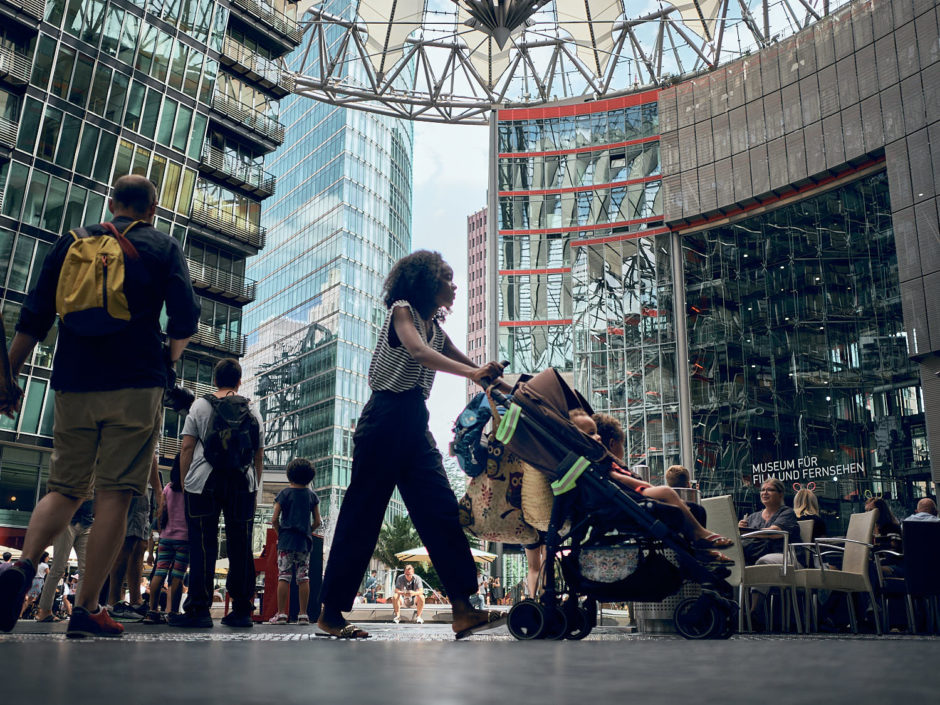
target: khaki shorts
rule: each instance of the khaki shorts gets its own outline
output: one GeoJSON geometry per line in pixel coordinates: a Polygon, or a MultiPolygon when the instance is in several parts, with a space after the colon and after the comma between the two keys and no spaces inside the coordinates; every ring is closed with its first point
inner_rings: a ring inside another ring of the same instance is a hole
{"type": "Polygon", "coordinates": [[[130,490],[139,496],[145,492],[161,425],[163,388],[129,389],[94,392],[56,392],[54,402],[53,451],[47,489],[70,497],[89,498],[94,489],[109,491],[130,490]]]}

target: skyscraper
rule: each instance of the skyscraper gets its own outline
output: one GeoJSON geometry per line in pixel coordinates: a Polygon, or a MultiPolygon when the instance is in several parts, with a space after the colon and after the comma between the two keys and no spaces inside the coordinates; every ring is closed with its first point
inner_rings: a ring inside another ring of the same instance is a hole
{"type": "MultiPolygon", "coordinates": [[[[269,504],[286,482],[284,467],[293,457],[308,457],[316,466],[315,488],[321,495],[324,515],[339,504],[350,477],[353,430],[369,394],[367,374],[376,337],[385,317],[381,288],[392,263],[411,250],[411,173],[413,130],[410,122],[336,107],[298,97],[285,100],[286,139],[269,166],[278,179],[278,194],[265,205],[263,220],[269,240],[264,252],[250,261],[248,275],[257,281],[257,300],[247,308],[248,352],[246,364],[251,392],[258,401],[265,424],[265,484],[262,504],[269,504]]],[[[288,59],[292,67],[305,60],[305,45],[288,59]]],[[[402,513],[401,501],[393,501],[390,513],[402,513]]]]}
{"type": "MultiPolygon", "coordinates": [[[[486,307],[487,244],[488,210],[484,208],[467,217],[467,232],[468,296],[467,356],[479,365],[487,362],[486,307]]],[[[468,382],[468,398],[480,391],[477,386],[468,382]]]]}
{"type": "MultiPolygon", "coordinates": [[[[274,192],[275,180],[264,170],[264,156],[283,141],[283,128],[278,121],[278,100],[293,89],[292,77],[282,73],[275,60],[299,44],[301,34],[293,17],[296,6],[283,0],[218,2],[214,0],[28,0],[20,2],[0,1],[0,12],[0,293],[7,332],[11,336],[21,305],[54,239],[74,226],[105,219],[109,183],[126,173],[146,174],[157,186],[160,197],[155,225],[182,242],[202,311],[198,332],[185,352],[178,371],[183,384],[198,393],[212,390],[211,370],[218,358],[243,355],[242,307],[254,298],[255,284],[245,277],[245,259],[264,247],[265,237],[260,221],[260,202],[274,192]]],[[[44,486],[51,448],[52,394],[48,384],[56,334],[39,343],[20,380],[27,394],[18,419],[0,421],[0,531],[0,542],[17,541],[44,486]]],[[[182,417],[167,409],[160,451],[164,464],[177,452],[182,417]]]]}

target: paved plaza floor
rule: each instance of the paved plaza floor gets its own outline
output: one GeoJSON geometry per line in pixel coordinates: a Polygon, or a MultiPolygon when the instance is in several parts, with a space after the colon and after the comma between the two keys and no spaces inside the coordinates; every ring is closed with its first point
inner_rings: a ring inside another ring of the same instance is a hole
{"type": "Polygon", "coordinates": [[[357,642],[327,639],[313,626],[257,626],[249,630],[234,630],[218,625],[208,630],[182,630],[131,624],[122,639],[66,640],[63,625],[19,623],[13,633],[0,636],[0,702],[81,705],[165,703],[370,703],[420,705],[564,703],[583,704],[763,703],[778,701],[806,704],[936,703],[940,686],[940,638],[903,636],[820,636],[738,635],[726,641],[690,642],[676,637],[636,635],[621,627],[600,627],[582,642],[516,642],[504,628],[455,643],[448,624],[368,624],[374,638],[357,642]]]}

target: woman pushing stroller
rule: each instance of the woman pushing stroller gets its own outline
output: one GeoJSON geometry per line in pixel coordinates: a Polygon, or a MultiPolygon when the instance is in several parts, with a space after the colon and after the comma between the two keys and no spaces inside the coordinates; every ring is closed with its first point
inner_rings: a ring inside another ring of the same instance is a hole
{"type": "Polygon", "coordinates": [[[362,412],[355,431],[351,480],[341,506],[321,592],[322,609],[317,625],[332,636],[343,638],[367,638],[370,634],[346,621],[341,612],[351,609],[362,576],[373,553],[387,506],[396,485],[450,599],[453,611],[453,629],[458,639],[504,623],[505,615],[472,608],[469,599],[477,590],[476,570],[467,540],[459,524],[457,501],[449,485],[439,453],[428,428],[428,411],[425,405],[437,370],[464,377],[476,383],[498,379],[503,368],[493,361],[479,368],[452,343],[440,324],[456,297],[452,269],[436,252],[418,251],[397,261],[384,284],[384,301],[388,312],[370,363],[368,379],[372,394],[362,412]]]}

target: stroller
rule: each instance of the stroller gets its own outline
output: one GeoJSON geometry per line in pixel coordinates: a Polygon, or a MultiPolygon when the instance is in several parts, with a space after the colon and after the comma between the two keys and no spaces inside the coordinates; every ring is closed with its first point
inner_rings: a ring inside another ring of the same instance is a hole
{"type": "Polygon", "coordinates": [[[582,639],[595,627],[597,602],[660,601],[678,592],[686,580],[701,585],[701,594],[679,602],[672,617],[678,633],[688,639],[729,638],[736,625],[737,604],[731,599],[732,589],[724,579],[730,572],[727,567],[700,562],[687,540],[678,532],[684,521],[679,509],[644,498],[609,479],[610,457],[602,445],[581,432],[569,421],[568,410],[578,407],[592,413],[587,402],[567,385],[557,371],[550,368],[515,386],[511,400],[492,388],[486,392],[495,403],[508,409],[495,431],[495,438],[528,464],[527,472],[536,471],[550,482],[550,513],[545,540],[543,591],[539,601],[530,599],[516,604],[509,613],[508,628],[517,639],[582,639]],[[664,555],[667,548],[675,556],[671,561],[664,555]]]}

